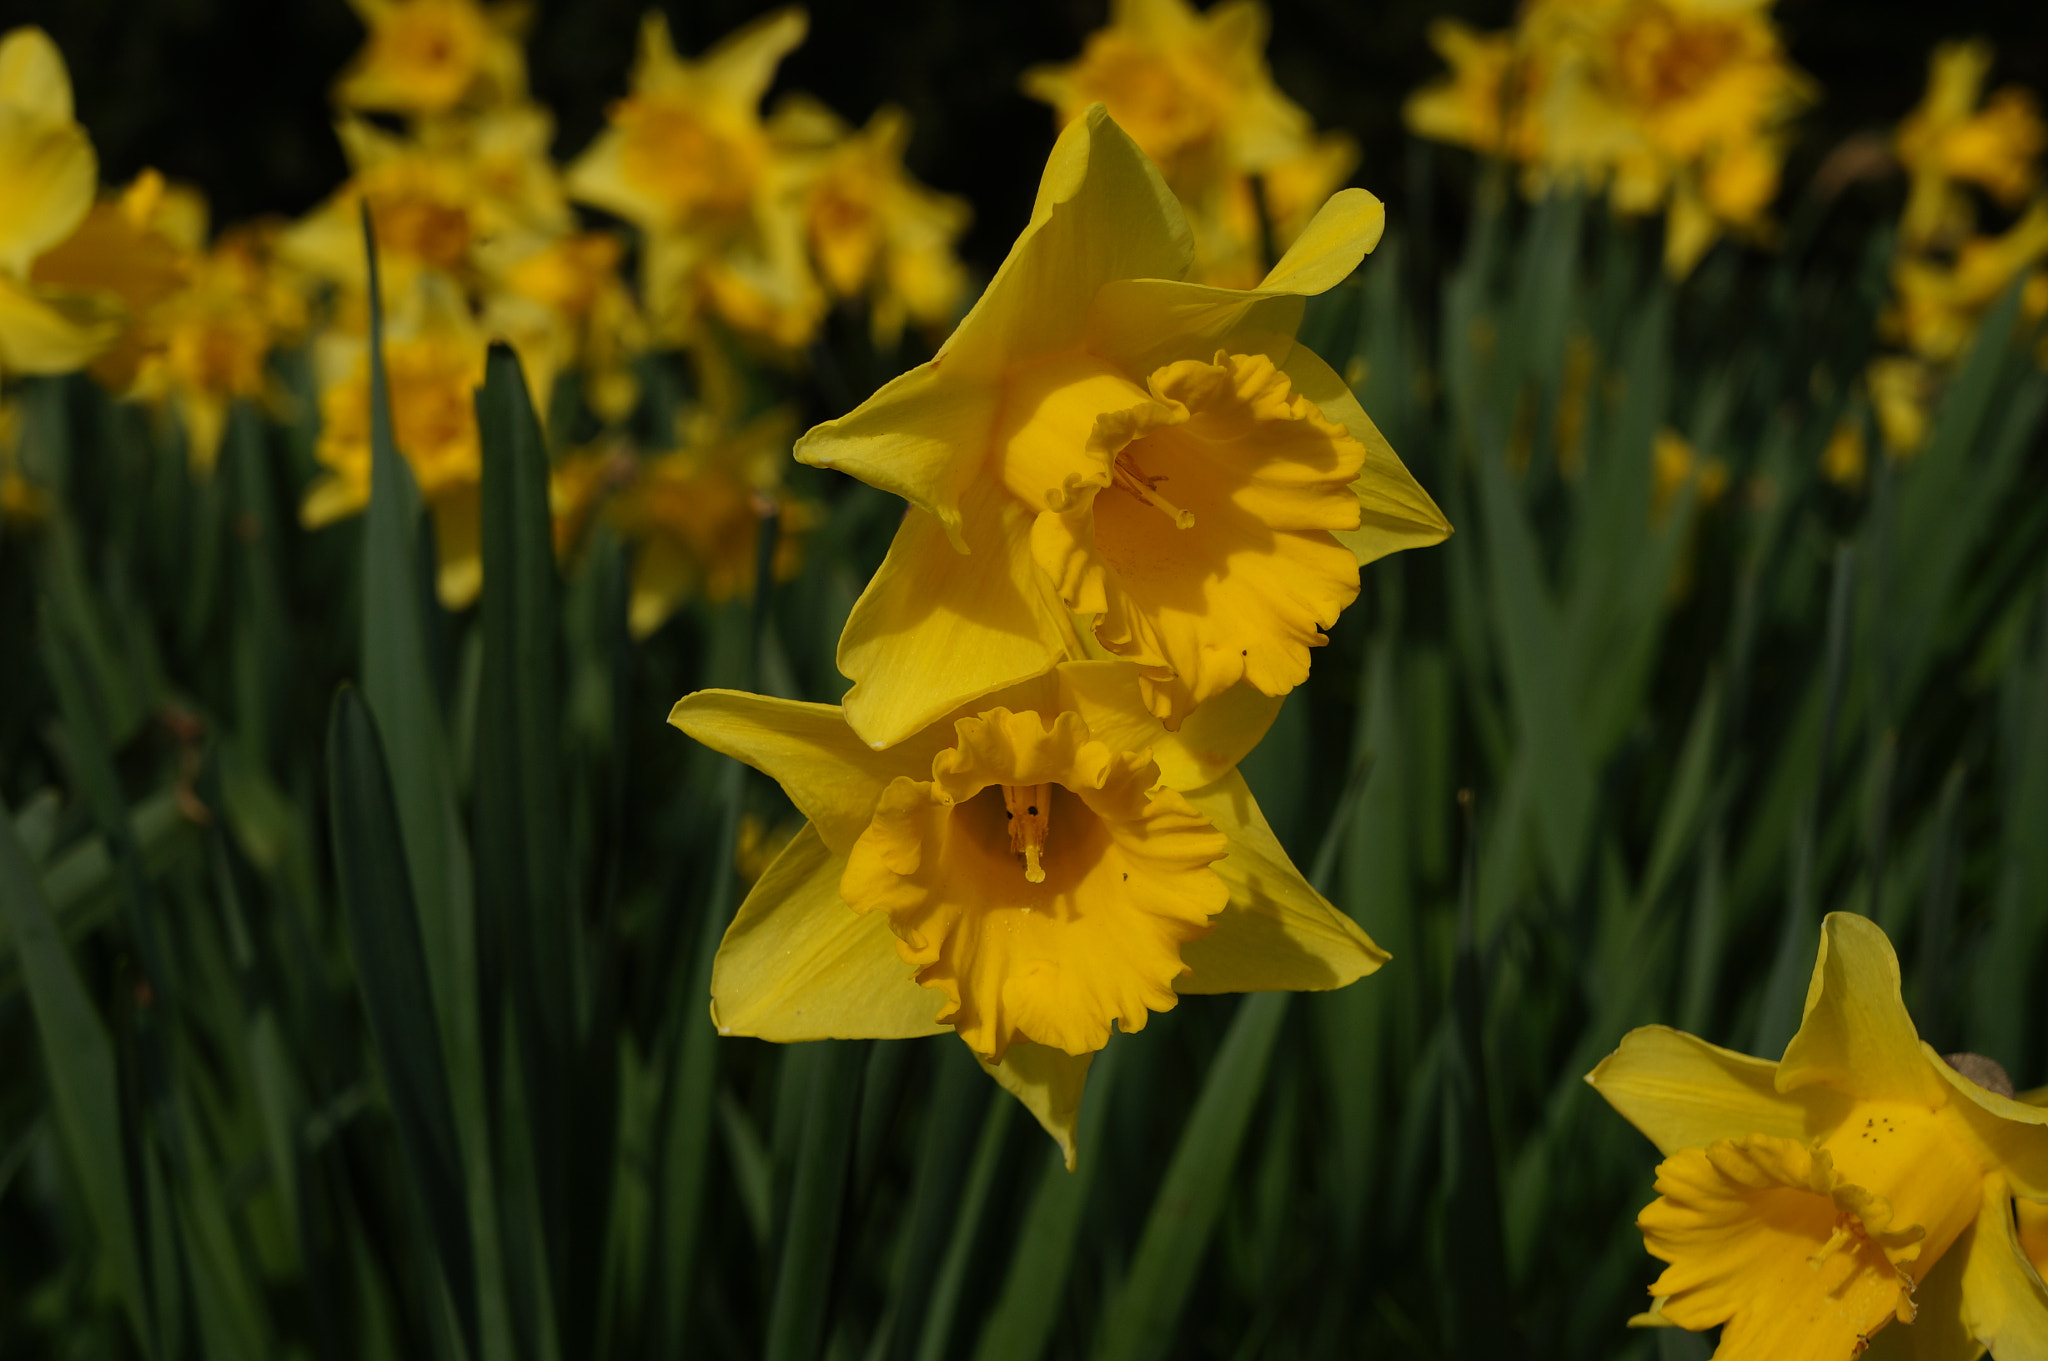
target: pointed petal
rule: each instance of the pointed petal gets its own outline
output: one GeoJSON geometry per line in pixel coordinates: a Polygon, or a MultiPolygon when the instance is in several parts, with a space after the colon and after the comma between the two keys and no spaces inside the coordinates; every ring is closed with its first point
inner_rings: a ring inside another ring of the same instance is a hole
{"type": "Polygon", "coordinates": [[[986,1072],[1018,1098],[1061,1147],[1069,1173],[1077,1164],[1076,1127],[1087,1074],[1094,1057],[1092,1053],[1075,1056],[1053,1048],[1028,1042],[1012,1043],[1002,1063],[993,1065],[977,1058],[986,1072]]]}
{"type": "Polygon", "coordinates": [[[0,42],[0,105],[19,110],[43,122],[70,123],[75,118],[72,88],[61,52],[45,31],[37,26],[24,26],[8,32],[0,42]]]}
{"type": "Polygon", "coordinates": [[[700,57],[697,74],[711,94],[734,106],[754,110],[771,84],[781,60],[807,37],[808,21],[804,10],[792,6],[761,17],[720,40],[700,57]]]}
{"type": "Polygon", "coordinates": [[[1366,462],[1353,486],[1362,507],[1359,529],[1335,531],[1335,537],[1353,551],[1361,566],[1398,551],[1441,543],[1453,531],[1446,517],[1408,470],[1362,409],[1349,387],[1321,358],[1303,347],[1292,350],[1283,366],[1298,391],[1315,403],[1328,418],[1344,426],[1366,448],[1366,462]]]}
{"type": "Polygon", "coordinates": [[[1974,1339],[2000,1357],[2048,1357],[2048,1285],[2020,1248],[2007,1188],[1995,1176],[1986,1180],[1984,1204],[1969,1243],[1960,1283],[1962,1322],[1974,1339]]]}
{"type": "Polygon", "coordinates": [[[1778,1092],[1772,1081],[1776,1064],[1727,1050],[1666,1026],[1645,1026],[1632,1031],[1585,1079],[1626,1119],[1646,1135],[1666,1157],[1686,1148],[1703,1148],[1720,1139],[1756,1134],[1801,1141],[1809,1138],[1807,1104],[1778,1092]]]}
{"type": "Polygon", "coordinates": [[[1380,240],[1384,231],[1386,214],[1383,203],[1364,189],[1348,188],[1331,196],[1261,283],[1260,289],[1307,294],[1320,294],[1348,277],[1380,240]]]}
{"type": "Polygon", "coordinates": [[[1974,1361],[1984,1353],[1964,1321],[1962,1311],[1962,1288],[1967,1262],[1977,1235],[1974,1225],[1965,1229],[1913,1289],[1914,1318],[1910,1325],[1894,1323],[1880,1330],[1871,1340],[1869,1348],[1856,1361],[1974,1361]]]}
{"type": "Polygon", "coordinates": [[[0,182],[7,192],[0,196],[0,266],[17,276],[25,274],[36,257],[65,240],[78,226],[92,207],[97,185],[97,159],[86,133],[75,124],[44,121],[0,104],[0,182]]]}
{"type": "Polygon", "coordinates": [[[106,299],[91,295],[71,295],[31,289],[0,274],[0,374],[51,374],[75,371],[110,346],[121,334],[122,316],[118,308],[106,299]]]}
{"type": "Polygon", "coordinates": [[[1237,765],[1262,738],[1276,717],[1284,697],[1268,696],[1242,682],[1196,708],[1177,732],[1168,732],[1146,708],[1139,684],[1140,668],[1129,662],[1118,660],[1061,663],[1062,706],[1075,709],[1095,736],[1114,750],[1150,750],[1166,786],[1185,792],[1213,783],[1237,765]]]}
{"type": "Polygon", "coordinates": [[[1241,776],[1234,769],[1207,787],[1186,793],[1187,801],[1229,839],[1226,856],[1210,866],[1230,891],[1230,905],[1216,917],[1210,934],[1181,948],[1189,974],[1176,981],[1176,990],[1183,994],[1283,990],[1324,990],[1344,986],[1378,969],[1389,957],[1363,930],[1319,895],[1292,864],[1264,819],[1241,776]]]}
{"type": "Polygon", "coordinates": [[[1293,351],[1304,308],[1303,299],[1295,293],[1233,289],[1179,280],[1146,278],[1110,281],[1099,291],[1087,318],[1085,340],[1089,352],[1114,362],[1130,373],[1145,374],[1183,359],[1211,361],[1218,350],[1247,354],[1265,354],[1281,365],[1293,351]]]}
{"type": "Polygon", "coordinates": [[[1050,670],[1064,650],[1043,582],[1027,549],[1030,518],[993,480],[976,484],[961,502],[962,528],[974,551],[955,553],[937,519],[914,508],[907,513],[884,562],[854,606],[838,646],[838,669],[855,682],[842,701],[848,721],[859,736],[876,747],[892,746],[969,700],[1050,670]]]}
{"type": "Polygon", "coordinates": [[[814,826],[807,824],[769,867],[747,897],[721,943],[713,968],[711,1014],[721,1033],[788,1042],[830,1038],[913,1038],[947,1030],[932,1019],[946,1000],[942,993],[917,986],[883,915],[855,913],[839,896],[838,884],[845,860],[828,849],[814,826]]]}
{"type": "Polygon", "coordinates": [[[2015,1193],[2033,1200],[2048,1200],[2048,1110],[2027,1101],[2012,1099],[1983,1088],[1956,1071],[1929,1046],[1920,1045],[1925,1062],[1937,1076],[1946,1080],[1959,1098],[1954,1104],[1986,1156],[1987,1165],[1997,1166],[2015,1193]]]}
{"type": "Polygon", "coordinates": [[[1926,1060],[1915,1027],[1903,1004],[1898,962],[1888,939],[1876,924],[1854,914],[1835,911],[1824,919],[1821,944],[1799,1031],[1791,1041],[1777,1070],[1776,1087],[1784,1093],[1816,1082],[1862,1098],[1907,1100],[1938,1107],[1947,1098],[1942,1083],[1926,1060]]]}
{"type": "Polygon", "coordinates": [[[707,747],[750,764],[779,783],[833,853],[844,857],[869,823],[881,791],[898,775],[929,779],[931,755],[899,748],[881,753],[871,749],[855,735],[838,706],[807,703],[730,690],[706,690],[687,695],[673,706],[668,722],[707,747]]]}
{"type": "Polygon", "coordinates": [[[1001,391],[992,383],[972,380],[944,368],[943,356],[896,377],[848,415],[813,428],[797,441],[793,452],[799,462],[837,470],[904,499],[942,522],[955,549],[968,551],[960,524],[959,500],[969,484],[984,473],[1001,391]]]}

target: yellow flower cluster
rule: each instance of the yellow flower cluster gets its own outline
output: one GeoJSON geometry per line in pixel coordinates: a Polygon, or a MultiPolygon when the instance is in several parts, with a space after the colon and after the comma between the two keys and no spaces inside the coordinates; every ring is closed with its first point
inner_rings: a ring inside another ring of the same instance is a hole
{"type": "MultiPolygon", "coordinates": [[[[1932,400],[1990,307],[2017,280],[2022,280],[2024,310],[2035,319],[2048,311],[2048,196],[2041,191],[2042,159],[2048,136],[2037,102],[2029,91],[2012,85],[1983,94],[1993,55],[1987,43],[1971,41],[1943,44],[1930,58],[1928,87],[1922,101],[1900,124],[1892,141],[1909,186],[1892,267],[1893,294],[1881,327],[1896,349],[1873,360],[1866,371],[1868,401],[1887,454],[1899,459],[1914,454],[1927,439],[1932,400]],[[1982,199],[2007,221],[2003,231],[1985,231],[1982,199]]],[[[1865,460],[1853,426],[1841,434],[1823,471],[1848,486],[1861,480],[1865,460]]]]}
{"type": "Polygon", "coordinates": [[[1665,262],[1670,273],[1682,278],[1716,240],[1727,233],[1757,238],[1767,233],[1791,119],[1814,98],[1810,81],[1790,63],[1769,13],[1773,0],[1528,0],[1512,32],[1482,33],[1454,20],[1437,20],[1430,39],[1452,69],[1445,79],[1412,95],[1404,111],[1409,128],[1421,136],[1471,147],[1522,166],[1524,187],[1534,195],[1557,188],[1606,192],[1615,209],[1629,215],[1666,211],[1665,262]]]}
{"type": "Polygon", "coordinates": [[[1288,248],[1331,193],[1345,183],[1358,163],[1357,145],[1342,133],[1318,133],[1309,115],[1277,89],[1263,57],[1269,18],[1258,0],[1225,0],[1198,14],[1186,0],[1112,0],[1110,25],[1088,36],[1079,60],[1062,66],[1035,66],[1022,77],[1025,92],[1051,105],[1062,128],[1100,102],[1160,170],[1186,211],[1195,238],[1195,277],[1224,287],[1254,288],[1273,261],[1270,251],[1288,248]]]}
{"type": "Polygon", "coordinates": [[[713,966],[713,1014],[723,1032],[781,1040],[958,1033],[992,1075],[1024,1101],[1073,1160],[1075,1121],[1089,1064],[1115,1028],[1134,1031],[1184,993],[1340,987],[1377,968],[1386,955],[1307,883],[1277,844],[1235,768],[1308,672],[1310,653],[1358,591],[1360,566],[1396,550],[1440,542],[1450,528],[1328,365],[1294,340],[1305,300],[1347,277],[1384,229],[1380,202],[1355,188],[1330,197],[1271,271],[1245,290],[1193,282],[1198,238],[1158,168],[1098,103],[1067,124],[1050,156],[1030,221],[985,293],[935,357],[797,442],[799,460],[845,471],[910,503],[887,557],[848,617],[837,658],[853,685],[839,706],[804,704],[723,690],[685,696],[670,718],[684,732],[775,777],[808,820],[743,903],[713,966]]]}
{"type": "MultiPolygon", "coordinates": [[[[0,229],[0,375],[68,373],[86,367],[116,393],[150,401],[175,416],[194,469],[205,475],[213,467],[231,403],[270,397],[264,362],[274,344],[299,334],[304,316],[300,297],[274,266],[272,229],[259,224],[225,233],[208,248],[207,210],[199,196],[146,171],[122,192],[99,197],[97,163],[89,137],[74,119],[70,82],[61,55],[42,30],[23,27],[0,39],[0,190],[10,205],[0,229]]],[[[26,514],[38,498],[9,463],[9,513],[26,514]]]]}
{"type": "Polygon", "coordinates": [[[2048,1109],[2018,1100],[2000,1066],[1975,1054],[1941,1056],[1921,1041],[1903,1004],[1898,962],[1882,930],[1864,918],[1838,912],[1827,917],[1801,1025],[1779,1062],[1743,1056],[1658,1025],[1636,1030],[1586,1079],[1661,1152],[1653,1201],[1637,1220],[1649,1251],[1667,1264],[1637,1325],[1720,1329],[1720,1361],[1870,1357],[2048,1356],[2048,1292],[2039,1270],[2048,1253],[2048,1109]]]}

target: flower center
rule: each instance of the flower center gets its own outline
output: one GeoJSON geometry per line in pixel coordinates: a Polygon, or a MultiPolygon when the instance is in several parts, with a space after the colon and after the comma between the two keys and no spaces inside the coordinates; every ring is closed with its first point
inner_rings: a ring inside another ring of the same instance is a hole
{"type": "Polygon", "coordinates": [[[1024,859],[1026,880],[1034,884],[1043,883],[1046,877],[1041,862],[1049,827],[1050,807],[1050,785],[1043,783],[1024,786],[1002,785],[1011,851],[1024,859]]]}
{"type": "Polygon", "coordinates": [[[1112,485],[1166,515],[1180,530],[1194,527],[1195,518],[1192,512],[1177,507],[1157,492],[1157,485],[1168,480],[1164,475],[1147,475],[1131,455],[1128,446],[1115,460],[1112,473],[1112,485]]]}

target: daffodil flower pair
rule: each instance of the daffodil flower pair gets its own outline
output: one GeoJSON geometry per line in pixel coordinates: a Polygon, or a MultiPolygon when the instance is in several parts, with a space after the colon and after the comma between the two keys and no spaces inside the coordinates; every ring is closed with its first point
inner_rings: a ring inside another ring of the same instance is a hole
{"type": "Polygon", "coordinates": [[[817,427],[796,444],[798,460],[847,472],[911,503],[885,561],[854,608],[839,647],[839,667],[855,683],[844,702],[849,724],[873,746],[892,746],[973,698],[1043,673],[1065,658],[1120,656],[1139,665],[1145,706],[1170,726],[1241,681],[1274,698],[1306,679],[1310,650],[1357,592],[1359,566],[1395,550],[1441,541],[1450,528],[1333,371],[1294,339],[1307,296],[1347,277],[1383,231],[1384,208],[1361,189],[1337,193],[1256,289],[1236,290],[1185,282],[1193,263],[1186,219],[1154,166],[1098,105],[1069,125],[1053,149],[1029,223],[984,294],[933,360],[893,380],[850,415],[817,427]]]}
{"type": "Polygon", "coordinates": [[[1734,1053],[1660,1026],[1637,1029],[1587,1080],[1663,1152],[1654,1201],[1638,1218],[1649,1251],[1669,1265],[1651,1288],[1654,1308],[1636,1322],[1699,1329],[1721,1326],[1719,1361],[1845,1361],[1860,1354],[1970,1361],[1989,1347],[2001,1358],[2048,1356],[2048,1288],[2022,1246],[2015,1196],[2037,1226],[2048,1194],[2048,1110],[2018,1101],[1998,1065],[1971,1054],[1945,1059],[1920,1040],[1902,1000],[1898,962],[1881,929],[1862,917],[1837,912],[1828,917],[1800,1028],[1778,1063],[1734,1053]]]}
{"type": "Polygon", "coordinates": [[[705,745],[749,763],[779,781],[808,821],[744,901],[713,965],[712,1015],[721,1033],[788,1042],[832,1038],[907,1038],[956,1031],[994,1077],[1023,1101],[1074,1162],[1076,1118],[1089,1064],[1115,1025],[1133,1031],[1184,993],[1337,988],[1377,969],[1387,955],[1310,887],[1279,846],[1234,767],[1272,718],[1253,691],[1235,689],[1170,734],[1143,706],[1134,665],[1075,661],[962,706],[882,751],[860,739],[840,708],[727,691],[701,691],[678,702],[669,721],[705,745]]]}

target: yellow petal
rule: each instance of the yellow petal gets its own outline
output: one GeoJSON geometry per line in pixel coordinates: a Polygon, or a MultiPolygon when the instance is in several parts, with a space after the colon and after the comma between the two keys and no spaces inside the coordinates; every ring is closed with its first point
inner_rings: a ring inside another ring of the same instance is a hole
{"type": "Polygon", "coordinates": [[[661,627],[696,589],[700,576],[696,562],[685,547],[666,535],[648,534],[634,548],[629,603],[629,627],[634,639],[645,639],[661,627]]]}
{"type": "Polygon", "coordinates": [[[1976,1340],[2002,1358],[2048,1357],[2048,1284],[2022,1251],[2015,1230],[2012,1205],[2005,1186],[1995,1177],[1986,1179],[1983,1207],[1970,1242],[1957,1246],[1966,1251],[1961,1283],[1962,1324],[1976,1340]]]}
{"type": "Polygon", "coordinates": [[[1113,750],[1150,751],[1167,786],[1186,792],[1212,783],[1236,766],[1264,735],[1278,714],[1283,698],[1264,695],[1248,684],[1237,685],[1198,707],[1177,732],[1168,732],[1146,708],[1139,684],[1139,667],[1121,660],[1061,663],[1058,670],[1063,695],[1060,706],[1080,713],[1094,735],[1113,750]]]}
{"type": "Polygon", "coordinates": [[[78,370],[116,341],[122,331],[122,316],[118,308],[101,297],[32,289],[0,274],[0,373],[56,374],[78,370]]]}
{"type": "Polygon", "coordinates": [[[713,966],[711,1014],[721,1033],[788,1042],[832,1038],[911,1038],[945,1031],[933,1018],[945,999],[941,993],[919,987],[898,952],[885,916],[855,913],[839,896],[838,884],[845,862],[828,849],[813,825],[807,824],[761,876],[726,933],[713,966]]]}
{"type": "Polygon", "coordinates": [[[1077,1163],[1076,1130],[1087,1074],[1094,1057],[1093,1052],[1076,1056],[1046,1046],[1023,1042],[1013,1044],[1000,1064],[990,1064],[976,1056],[986,1072],[1021,1101],[1063,1150],[1067,1170],[1072,1173],[1077,1163]]]}
{"type": "Polygon", "coordinates": [[[31,25],[10,30],[0,42],[0,106],[15,109],[45,122],[68,123],[75,119],[72,89],[61,52],[43,29],[31,25]]]}
{"type": "Polygon", "coordinates": [[[939,520],[956,550],[971,551],[960,524],[959,497],[983,472],[1001,392],[994,384],[957,377],[944,370],[942,356],[892,379],[851,414],[815,427],[795,443],[794,455],[800,463],[835,469],[900,497],[939,520]]]}
{"type": "Polygon", "coordinates": [[[1776,1085],[1781,1093],[1819,1082],[1856,1098],[1914,1101],[1933,1108],[1947,1100],[1944,1085],[1926,1059],[1916,1031],[1903,1003],[1898,962],[1887,937],[1873,922],[1851,913],[1835,912],[1825,917],[1819,954],[1809,987],[1802,1022],[1777,1070],[1776,1085]]]}
{"type": "Polygon", "coordinates": [[[1066,648],[1043,581],[1026,546],[1030,517],[992,481],[975,485],[961,503],[963,531],[976,547],[969,555],[954,552],[938,519],[916,509],[908,511],[883,563],[855,605],[838,645],[838,668],[855,683],[843,699],[848,722],[862,738],[878,748],[895,744],[967,701],[1050,670],[1066,648]]]}
{"type": "Polygon", "coordinates": [[[1360,528],[1335,532],[1338,540],[1353,551],[1361,567],[1394,552],[1441,543],[1453,531],[1446,517],[1411,474],[1362,409],[1349,387],[1320,357],[1300,346],[1289,353],[1283,367],[1299,392],[1317,404],[1328,418],[1345,427],[1367,450],[1364,468],[1352,485],[1361,506],[1360,528]]]}
{"type": "Polygon", "coordinates": [[[1987,1166],[1996,1166],[2016,1194],[2035,1200],[2048,1200],[2048,1108],[1987,1090],[1956,1071],[1924,1043],[1920,1046],[1926,1066],[1953,1089],[1952,1104],[1979,1146],[1987,1166]]]}
{"type": "Polygon", "coordinates": [[[1086,323],[1085,342],[1089,352],[1114,362],[1130,373],[1145,374],[1179,360],[1209,360],[1219,349],[1238,354],[1264,354],[1282,365],[1295,348],[1295,337],[1305,308],[1298,293],[1234,289],[1171,279],[1128,279],[1107,282],[1098,293],[1086,323]]]}
{"type": "Polygon", "coordinates": [[[480,533],[480,488],[472,485],[436,499],[431,506],[434,524],[437,561],[437,595],[443,607],[451,611],[464,610],[478,598],[483,576],[480,533]]]}
{"type": "Polygon", "coordinates": [[[751,765],[779,783],[833,853],[844,857],[869,823],[882,790],[897,776],[925,777],[929,775],[931,752],[898,748],[878,753],[855,736],[838,706],[801,702],[729,690],[707,690],[688,695],[675,704],[667,721],[700,743],[751,765]]]}
{"type": "Polygon", "coordinates": [[[1376,971],[1389,957],[1359,926],[1315,891],[1293,865],[1263,817],[1241,775],[1232,770],[1210,785],[1186,794],[1189,804],[1227,836],[1228,853],[1211,867],[1229,889],[1229,907],[1215,918],[1211,933],[1182,947],[1182,957],[1191,972],[1175,983],[1181,993],[1332,989],[1376,971]]]}
{"type": "Polygon", "coordinates": [[[809,22],[802,8],[790,7],[762,16],[720,40],[700,56],[696,73],[707,92],[722,102],[752,110],[767,91],[783,58],[806,38],[809,22]]]}
{"type": "Polygon", "coordinates": [[[83,130],[70,122],[51,122],[0,104],[0,267],[17,276],[25,275],[34,259],[69,236],[91,209],[97,186],[97,161],[91,144],[83,130]]]}
{"type": "Polygon", "coordinates": [[[1911,1281],[1890,1259],[1920,1237],[1917,1226],[1892,1230],[1892,1209],[1883,1199],[1840,1179],[1827,1156],[1796,1141],[1751,1135],[1678,1151],[1657,1167],[1657,1198],[1638,1218],[1649,1252],[1670,1264],[1650,1290],[1666,1298],[1660,1314],[1671,1322],[1694,1331],[1724,1324],[1719,1354],[1727,1361],[1763,1361],[1768,1358],[1846,1358],[1896,1315],[1912,1318],[1911,1281]]]}
{"type": "Polygon", "coordinates": [[[1962,1316],[1962,1283],[1975,1232],[1974,1226],[1961,1235],[1922,1278],[1913,1295],[1915,1315],[1910,1326],[1896,1323],[1881,1330],[1871,1341],[1870,1347],[1856,1361],[1974,1361],[1983,1354],[1983,1348],[1972,1338],[1962,1316]]]}
{"type": "Polygon", "coordinates": [[[1261,289],[1306,294],[1320,294],[1347,278],[1379,241],[1385,229],[1385,208],[1379,199],[1363,189],[1348,188],[1331,196],[1259,285],[1261,289]]]}
{"type": "Polygon", "coordinates": [[[1585,1079],[1625,1118],[1640,1130],[1667,1156],[1685,1148],[1702,1148],[1720,1139],[1756,1133],[1795,1141],[1810,1137],[1806,1104],[1779,1093],[1772,1083],[1776,1064],[1715,1046],[1688,1034],[1663,1026],[1645,1026],[1632,1031],[1585,1079]]]}

